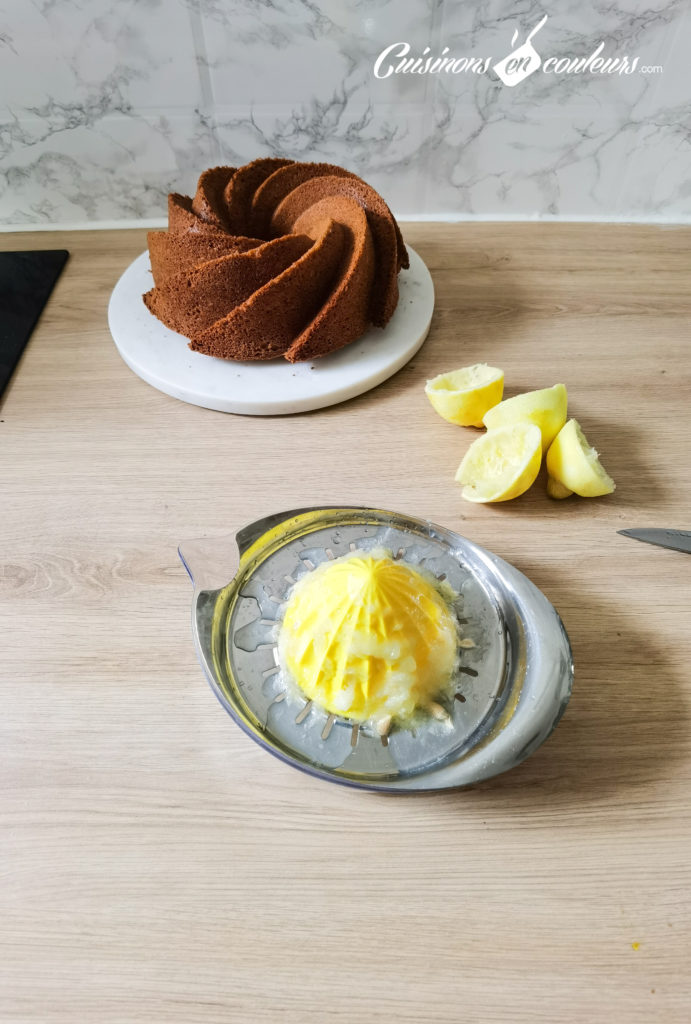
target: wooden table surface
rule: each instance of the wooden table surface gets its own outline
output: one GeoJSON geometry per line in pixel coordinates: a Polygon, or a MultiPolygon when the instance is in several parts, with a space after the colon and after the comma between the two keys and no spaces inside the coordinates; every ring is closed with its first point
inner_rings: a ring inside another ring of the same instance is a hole
{"type": "Polygon", "coordinates": [[[691,1020],[691,671],[691,558],[618,537],[616,529],[638,526],[691,527],[689,327],[691,229],[593,225],[409,224],[403,231],[432,271],[438,300],[430,336],[417,357],[394,378],[363,397],[321,412],[284,418],[242,418],[184,405],[142,383],[122,362],[107,332],[106,305],[117,277],[146,244],[144,231],[4,235],[2,249],[67,248],[73,254],[0,408],[1,849],[0,1020],[9,1024],[153,1024],[385,1022],[685,1022],[691,1020]],[[392,798],[342,789],[304,776],[267,755],[236,728],[214,700],[196,661],[190,634],[190,586],[175,551],[182,538],[225,535],[270,511],[322,502],[376,505],[431,518],[493,550],[525,571],[556,605],[572,638],[577,676],[571,705],[553,737],[523,766],[473,789],[435,796],[392,798]],[[615,496],[551,503],[542,480],[523,498],[496,508],[465,504],[452,476],[474,433],[439,420],[422,393],[426,377],[480,360],[505,368],[508,394],[565,381],[571,408],[618,484],[615,496]]]}

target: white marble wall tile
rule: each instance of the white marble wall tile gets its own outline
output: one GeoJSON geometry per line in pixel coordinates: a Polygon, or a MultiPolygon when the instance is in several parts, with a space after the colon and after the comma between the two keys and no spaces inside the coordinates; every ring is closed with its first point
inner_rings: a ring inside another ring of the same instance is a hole
{"type": "Polygon", "coordinates": [[[249,116],[242,110],[221,110],[218,115],[217,132],[224,162],[236,165],[252,157],[280,154],[297,160],[330,162],[344,165],[362,176],[379,191],[399,215],[415,215],[425,204],[424,189],[425,183],[419,155],[424,152],[426,125],[424,111],[417,107],[406,108],[399,105],[362,106],[341,97],[322,104],[302,105],[297,109],[289,107],[259,107],[249,116]]]}
{"type": "Polygon", "coordinates": [[[41,122],[20,123],[19,132],[32,131],[30,142],[15,146],[11,160],[5,160],[0,171],[0,223],[5,226],[121,220],[153,220],[165,215],[167,194],[171,191],[187,191],[196,182],[200,169],[218,163],[218,145],[214,134],[200,115],[153,114],[102,118],[95,126],[76,126],[71,131],[41,135],[41,122]]]}
{"type": "Polygon", "coordinates": [[[317,5],[308,0],[285,0],[281,5],[256,0],[227,4],[212,0],[194,0],[202,16],[207,59],[214,101],[219,107],[242,104],[246,109],[261,105],[290,104],[296,106],[328,101],[334,95],[344,93],[357,102],[425,104],[428,81],[423,78],[413,82],[409,76],[396,76],[381,82],[372,75],[372,61],[383,45],[407,38],[436,44],[442,9],[440,0],[358,0],[349,4],[338,0],[321,0],[317,5]]]}
{"type": "MultiPolygon", "coordinates": [[[[550,76],[538,72],[512,89],[501,84],[494,75],[469,82],[466,76],[436,79],[433,101],[434,125],[428,136],[435,155],[428,168],[442,212],[537,216],[623,216],[642,213],[627,202],[623,181],[636,178],[635,161],[639,153],[645,161],[650,143],[650,133],[660,111],[656,98],[662,78],[675,79],[674,94],[678,96],[684,76],[666,63],[683,18],[685,4],[673,1],[656,10],[642,4],[598,6],[594,0],[558,5],[533,43],[542,55],[588,55],[604,40],[607,54],[640,55],[642,64],[666,64],[663,76],[550,76]],[[640,110],[647,110],[647,119],[640,117],[640,110]]],[[[512,33],[518,27],[520,41],[542,16],[545,9],[535,1],[521,5],[520,15],[502,17],[508,5],[491,0],[473,8],[447,5],[441,31],[443,43],[502,56],[511,50],[512,33]]],[[[679,176],[683,176],[681,155],[669,136],[675,131],[666,125],[656,132],[679,176]]],[[[678,194],[664,211],[651,197],[649,213],[684,215],[682,196],[678,194]]]]}
{"type": "Polygon", "coordinates": [[[233,5],[233,12],[215,0],[200,0],[219,142],[226,162],[239,164],[257,155],[276,153],[302,160],[326,161],[343,164],[364,176],[401,215],[415,215],[425,208],[424,150],[428,104],[434,83],[429,79],[398,76],[379,81],[372,73],[375,58],[385,44],[408,38],[436,47],[442,10],[440,0],[360,0],[352,4],[323,0],[318,6],[299,0],[285,0],[284,4],[252,3],[233,5]]]}
{"type": "Polygon", "coordinates": [[[159,217],[164,210],[166,193],[193,168],[216,161],[218,146],[207,126],[206,109],[197,63],[191,12],[183,0],[121,0],[113,5],[106,0],[0,0],[0,223],[4,225],[159,217]]]}
{"type": "Polygon", "coordinates": [[[691,78],[690,64],[691,44],[691,7],[687,4],[682,17],[675,21],[668,51],[660,55],[660,62],[664,64],[664,73],[651,81],[651,86],[631,108],[629,120],[620,126],[611,146],[611,161],[624,168],[621,178],[617,209],[619,213],[645,217],[649,215],[689,220],[691,216],[691,78]]]}
{"type": "Polygon", "coordinates": [[[353,0],[87,0],[0,0],[0,225],[158,218],[164,215],[168,190],[192,191],[200,170],[219,162],[239,163],[267,154],[340,163],[370,179],[400,215],[691,219],[691,126],[688,101],[691,10],[688,0],[553,0],[547,9],[535,0],[353,0]],[[514,28],[524,37],[546,12],[549,18],[534,41],[541,55],[589,54],[602,39],[608,52],[638,55],[643,63],[664,65],[663,75],[551,77],[538,72],[514,88],[503,86],[492,72],[482,76],[397,75],[378,81],[371,71],[376,55],[391,42],[406,41],[414,54],[425,50],[499,58],[509,53],[514,28]]]}
{"type": "Polygon", "coordinates": [[[20,118],[33,114],[53,123],[90,123],[100,117],[142,108],[162,109],[198,106],[201,94],[188,6],[180,0],[0,0],[0,110],[20,118]]]}

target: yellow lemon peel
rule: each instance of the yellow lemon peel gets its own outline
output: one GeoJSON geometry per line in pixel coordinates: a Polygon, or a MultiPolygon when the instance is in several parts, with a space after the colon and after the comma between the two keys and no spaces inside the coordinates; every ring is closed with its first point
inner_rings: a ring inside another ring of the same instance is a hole
{"type": "Polygon", "coordinates": [[[528,392],[507,399],[490,409],[484,416],[484,423],[489,430],[523,421],[532,422],[540,428],[542,435],[542,450],[546,450],[567,421],[567,388],[562,384],[557,384],[552,387],[528,392]]]}
{"type": "Polygon", "coordinates": [[[575,419],[571,419],[561,430],[547,452],[546,461],[548,476],[548,494],[554,498],[563,498],[575,493],[583,497],[593,497],[602,496],[613,492],[616,485],[600,463],[597,451],[590,446],[579,424],[575,419]]]}

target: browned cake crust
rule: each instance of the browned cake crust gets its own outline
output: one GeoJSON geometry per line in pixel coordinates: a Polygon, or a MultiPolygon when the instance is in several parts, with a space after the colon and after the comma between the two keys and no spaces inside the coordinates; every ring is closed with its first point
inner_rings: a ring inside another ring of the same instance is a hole
{"type": "Polygon", "coordinates": [[[282,356],[292,362],[316,359],[356,340],[372,325],[385,326],[398,304],[398,271],[410,265],[398,225],[382,197],[359,177],[335,165],[262,158],[240,168],[216,167],[202,173],[193,199],[174,193],[169,196],[169,231],[151,231],[148,238],[154,287],[143,296],[148,309],[168,326],[189,338],[192,350],[230,360],[266,360],[282,356]]]}

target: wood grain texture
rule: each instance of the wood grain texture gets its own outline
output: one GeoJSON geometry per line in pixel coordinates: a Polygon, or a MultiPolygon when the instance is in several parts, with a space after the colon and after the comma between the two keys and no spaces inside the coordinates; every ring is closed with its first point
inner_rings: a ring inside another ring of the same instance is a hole
{"type": "Polygon", "coordinates": [[[691,1012],[690,852],[691,846],[691,558],[617,537],[618,528],[647,525],[691,528],[689,326],[691,229],[592,225],[414,225],[403,231],[433,272],[438,302],[429,339],[409,366],[373,392],[332,409],[288,418],[239,418],[184,405],[148,387],[123,365],[107,331],[106,303],[119,274],[145,246],[144,231],[4,235],[4,250],[64,246],[73,254],[0,408],[0,622],[2,886],[0,890],[0,1019],[12,1024],[281,1022],[287,1024],[506,1022],[688,1022],[691,1012]],[[321,503],[373,504],[431,518],[494,550],[526,572],[558,607],[573,642],[577,680],[570,708],[552,739],[522,767],[472,790],[434,797],[388,798],[353,792],[312,780],[269,757],[233,726],[212,697],[194,657],[189,626],[191,591],[175,550],[182,538],[224,535],[272,510],[321,503]],[[474,433],[441,421],[423,396],[425,378],[479,360],[505,368],[508,394],[565,381],[571,408],[618,484],[615,496],[550,503],[542,479],[526,496],[503,507],[464,504],[452,476],[474,433]]]}

